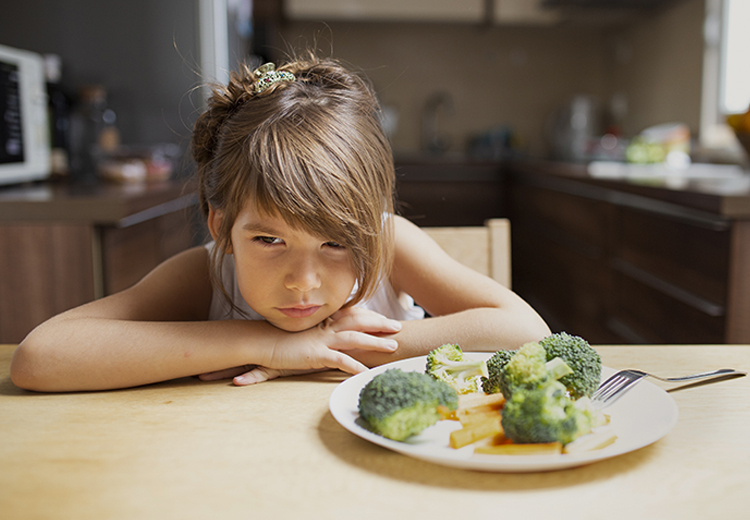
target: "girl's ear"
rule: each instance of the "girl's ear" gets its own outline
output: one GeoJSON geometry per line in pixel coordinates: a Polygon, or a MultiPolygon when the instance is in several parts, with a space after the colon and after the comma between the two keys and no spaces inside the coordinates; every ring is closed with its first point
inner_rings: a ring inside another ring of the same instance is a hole
{"type": "MultiPolygon", "coordinates": [[[[217,241],[217,239],[220,235],[220,231],[222,227],[223,219],[224,216],[222,210],[216,210],[211,206],[209,205],[208,217],[207,218],[207,223],[209,231],[214,241],[217,241]]],[[[231,254],[231,238],[227,248],[226,254],[231,254]]]]}
{"type": "Polygon", "coordinates": [[[223,212],[220,210],[215,210],[210,204],[208,213],[207,222],[208,228],[213,240],[216,240],[219,235],[219,231],[223,220],[223,212]]]}

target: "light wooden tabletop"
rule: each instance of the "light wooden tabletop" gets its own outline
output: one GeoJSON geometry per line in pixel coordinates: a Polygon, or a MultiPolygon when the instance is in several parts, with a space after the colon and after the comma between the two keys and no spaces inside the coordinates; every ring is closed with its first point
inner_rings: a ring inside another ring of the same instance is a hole
{"type": "MultiPolygon", "coordinates": [[[[480,518],[673,519],[742,518],[747,515],[747,495],[750,483],[750,377],[670,392],[680,408],[679,422],[667,436],[650,446],[612,459],[577,468],[544,473],[518,474],[486,473],[451,468],[416,460],[374,445],[344,430],[328,411],[328,397],[345,375],[335,372],[276,380],[245,388],[232,387],[227,381],[206,383],[190,378],[128,390],[90,393],[38,394],[17,389],[7,375],[14,346],[0,346],[0,517],[6,520],[46,518],[62,519],[323,518],[329,519],[480,518]]],[[[614,368],[636,367],[663,375],[681,375],[717,368],[750,369],[750,345],[740,346],[598,346],[605,365],[614,368]]]]}

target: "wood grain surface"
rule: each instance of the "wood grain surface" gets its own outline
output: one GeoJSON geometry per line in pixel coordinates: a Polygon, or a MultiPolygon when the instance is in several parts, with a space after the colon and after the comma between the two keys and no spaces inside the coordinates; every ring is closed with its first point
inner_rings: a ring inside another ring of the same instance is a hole
{"type": "MultiPolygon", "coordinates": [[[[750,377],[672,391],[681,413],[677,426],[662,440],[635,452],[579,468],[544,473],[506,474],[459,470],[415,460],[371,444],[342,429],[328,411],[328,396],[346,376],[336,371],[281,379],[245,388],[233,387],[227,380],[208,383],[189,378],[127,390],[87,393],[41,394],[16,389],[8,375],[13,346],[0,346],[0,516],[4,519],[61,518],[90,519],[297,518],[358,519],[443,518],[670,519],[742,518],[746,513],[746,497],[750,484],[750,377]]],[[[636,367],[669,376],[725,367],[750,370],[750,346],[598,346],[605,365],[614,368],[636,367]]]]}

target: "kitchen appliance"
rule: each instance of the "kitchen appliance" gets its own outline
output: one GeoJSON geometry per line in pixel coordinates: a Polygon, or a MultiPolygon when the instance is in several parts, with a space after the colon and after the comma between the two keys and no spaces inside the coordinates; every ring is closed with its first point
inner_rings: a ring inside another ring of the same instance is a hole
{"type": "Polygon", "coordinates": [[[561,160],[574,161],[583,161],[590,158],[602,133],[602,124],[600,104],[594,96],[578,95],[552,113],[547,122],[547,137],[550,142],[552,158],[561,160]]]}
{"type": "Polygon", "coordinates": [[[43,56],[35,53],[0,45],[0,184],[10,184],[46,178],[50,175],[50,155],[47,101],[43,56]]]}

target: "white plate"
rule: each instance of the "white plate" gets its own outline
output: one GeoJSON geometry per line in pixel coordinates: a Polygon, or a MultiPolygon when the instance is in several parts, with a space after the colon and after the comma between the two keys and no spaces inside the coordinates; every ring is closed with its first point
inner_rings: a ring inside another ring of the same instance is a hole
{"type": "MultiPolygon", "coordinates": [[[[443,465],[466,469],[497,472],[532,472],[556,470],[584,465],[610,458],[642,448],[655,442],[667,434],[678,421],[678,408],[672,397],[657,386],[643,380],[612,405],[605,409],[617,436],[617,440],[606,448],[578,454],[544,455],[527,456],[474,454],[472,446],[456,449],[449,448],[449,433],[461,425],[456,421],[442,421],[404,442],[394,441],[373,433],[359,424],[358,401],[360,391],[374,376],[394,367],[406,371],[424,372],[426,357],[422,356],[399,361],[375,368],[347,379],[335,388],[330,398],[329,407],[334,418],[346,429],[365,440],[411,457],[443,465]]],[[[611,368],[602,367],[602,379],[615,372],[611,368]]],[[[492,354],[482,353],[473,353],[469,356],[487,359],[492,354]]]]}

